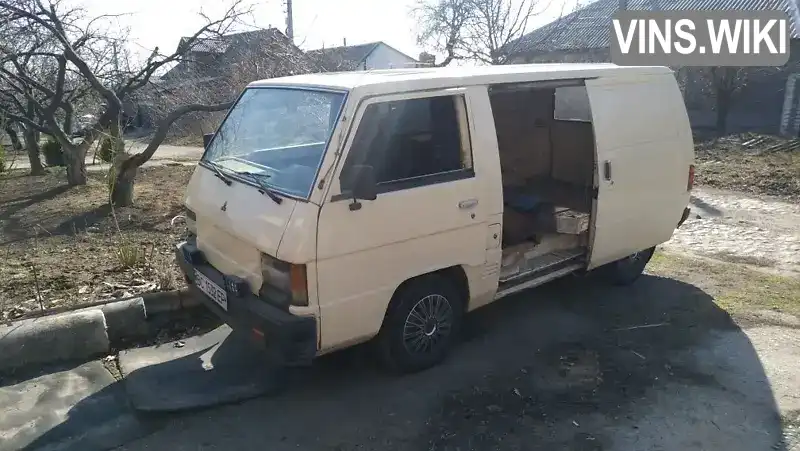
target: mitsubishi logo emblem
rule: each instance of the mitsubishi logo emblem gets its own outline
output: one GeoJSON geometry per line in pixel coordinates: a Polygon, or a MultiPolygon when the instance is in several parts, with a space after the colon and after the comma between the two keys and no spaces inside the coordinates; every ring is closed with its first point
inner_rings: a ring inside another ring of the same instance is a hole
{"type": "Polygon", "coordinates": [[[221,207],[221,211],[227,211],[227,200],[221,207]]]}

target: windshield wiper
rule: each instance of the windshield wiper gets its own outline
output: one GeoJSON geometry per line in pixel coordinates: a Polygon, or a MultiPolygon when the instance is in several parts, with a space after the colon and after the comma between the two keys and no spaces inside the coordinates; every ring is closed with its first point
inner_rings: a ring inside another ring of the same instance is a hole
{"type": "Polygon", "coordinates": [[[232,181],[230,177],[226,175],[219,169],[215,163],[211,162],[206,162],[209,168],[214,172],[215,176],[222,180],[226,185],[230,186],[232,183],[232,181]]]}
{"type": "Polygon", "coordinates": [[[250,180],[256,183],[259,187],[259,192],[266,195],[271,199],[277,204],[282,204],[283,198],[279,193],[273,189],[271,187],[261,180],[261,177],[267,178],[271,176],[268,174],[259,174],[251,172],[238,172],[235,174],[247,177],[250,180]]]}

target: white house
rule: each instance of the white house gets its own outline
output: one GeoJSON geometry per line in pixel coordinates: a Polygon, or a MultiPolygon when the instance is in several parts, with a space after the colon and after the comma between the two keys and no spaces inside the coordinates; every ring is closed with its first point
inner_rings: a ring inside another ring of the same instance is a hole
{"type": "Polygon", "coordinates": [[[310,50],[307,54],[313,58],[320,58],[323,65],[330,71],[383,69],[416,67],[420,64],[418,60],[407,55],[381,41],[363,44],[310,50]]]}

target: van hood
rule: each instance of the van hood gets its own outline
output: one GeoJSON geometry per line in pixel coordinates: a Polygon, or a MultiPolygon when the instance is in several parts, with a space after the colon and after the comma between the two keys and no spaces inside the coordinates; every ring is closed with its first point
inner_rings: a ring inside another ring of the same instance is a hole
{"type": "Polygon", "coordinates": [[[279,204],[253,187],[235,180],[228,186],[212,172],[198,165],[188,186],[184,205],[195,214],[197,241],[197,245],[211,265],[226,274],[238,276],[248,281],[253,291],[257,292],[261,284],[261,252],[277,257],[280,244],[298,201],[290,198],[284,198],[279,204]]]}

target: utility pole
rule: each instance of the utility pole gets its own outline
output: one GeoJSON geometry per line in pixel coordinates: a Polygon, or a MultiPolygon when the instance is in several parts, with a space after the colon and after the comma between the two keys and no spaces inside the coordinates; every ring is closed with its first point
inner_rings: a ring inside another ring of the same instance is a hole
{"type": "Polygon", "coordinates": [[[292,8],[292,0],[286,0],[287,11],[286,26],[286,33],[291,42],[294,43],[293,17],[292,8]]]}

